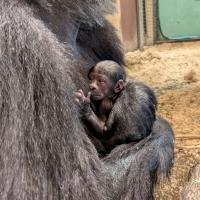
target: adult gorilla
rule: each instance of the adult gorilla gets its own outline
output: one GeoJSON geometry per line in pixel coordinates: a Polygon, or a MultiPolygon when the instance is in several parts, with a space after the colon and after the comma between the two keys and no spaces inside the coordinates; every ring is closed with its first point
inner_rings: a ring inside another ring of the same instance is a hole
{"type": "MultiPolygon", "coordinates": [[[[153,186],[160,173],[168,174],[173,161],[173,136],[170,126],[164,121],[160,119],[155,121],[152,132],[149,136],[134,145],[130,144],[120,146],[113,151],[104,160],[100,160],[94,147],[85,133],[73,102],[73,93],[77,88],[86,86],[85,75],[90,67],[98,61],[107,59],[114,60],[121,64],[123,63],[123,57],[119,47],[119,42],[110,24],[102,17],[113,10],[112,0],[0,0],[0,7],[0,181],[0,200],[12,199],[19,200],[69,199],[74,200],[85,199],[90,200],[119,199],[136,199],[140,200],[153,198],[153,186]]],[[[150,119],[150,122],[144,122],[144,126],[148,123],[154,123],[150,119]]],[[[137,113],[141,116],[145,113],[137,113]]]]}

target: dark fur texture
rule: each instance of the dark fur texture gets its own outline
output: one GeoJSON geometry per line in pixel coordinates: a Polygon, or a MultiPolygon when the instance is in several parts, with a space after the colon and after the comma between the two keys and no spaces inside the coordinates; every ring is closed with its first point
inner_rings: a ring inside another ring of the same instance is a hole
{"type": "Polygon", "coordinates": [[[108,151],[112,150],[115,146],[120,144],[133,142],[137,142],[146,137],[150,134],[155,120],[156,112],[156,104],[157,104],[155,96],[151,89],[144,85],[140,83],[132,82],[128,82],[125,87],[120,96],[115,103],[110,114],[106,125],[108,129],[112,134],[108,134],[105,144],[108,151]]]}
{"type": "MultiPolygon", "coordinates": [[[[63,199],[76,200],[85,199],[89,200],[120,199],[133,199],[144,200],[151,199],[156,176],[162,173],[167,174],[172,166],[173,154],[173,140],[172,131],[167,123],[161,119],[155,121],[152,134],[134,146],[130,144],[117,147],[105,160],[100,160],[94,147],[83,130],[73,99],[73,91],[81,87],[87,88],[85,73],[99,60],[110,59],[123,64],[123,58],[116,35],[113,29],[103,16],[112,10],[112,0],[106,0],[56,0],[1,0],[0,5],[0,181],[0,200],[43,200],[47,199],[56,200],[63,199]]],[[[148,122],[144,121],[145,130],[149,129],[148,122]]],[[[135,114],[139,117],[144,115],[140,113],[135,114]]]]}

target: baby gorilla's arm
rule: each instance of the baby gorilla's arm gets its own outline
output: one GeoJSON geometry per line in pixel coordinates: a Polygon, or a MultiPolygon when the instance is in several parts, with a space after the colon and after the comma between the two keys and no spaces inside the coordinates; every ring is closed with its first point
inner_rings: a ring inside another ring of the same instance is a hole
{"type": "Polygon", "coordinates": [[[86,121],[90,123],[90,124],[98,134],[97,138],[98,137],[102,137],[103,131],[104,131],[104,127],[105,123],[99,119],[95,113],[93,111],[90,105],[91,102],[90,97],[90,91],[86,97],[81,89],[76,92],[75,93],[75,100],[79,106],[80,108],[81,115],[86,121]]]}
{"type": "Polygon", "coordinates": [[[98,133],[97,137],[101,137],[103,136],[104,128],[105,123],[103,121],[99,120],[99,119],[93,111],[90,111],[92,112],[88,115],[84,116],[84,117],[92,126],[97,133],[98,133]]]}

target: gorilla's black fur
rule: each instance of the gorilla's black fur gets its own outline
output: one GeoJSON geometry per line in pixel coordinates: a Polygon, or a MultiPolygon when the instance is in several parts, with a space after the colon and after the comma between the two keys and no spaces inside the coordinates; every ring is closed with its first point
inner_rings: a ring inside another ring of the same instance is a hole
{"type": "MultiPolygon", "coordinates": [[[[100,160],[94,147],[84,132],[73,99],[73,93],[78,88],[86,87],[85,75],[90,67],[100,60],[110,59],[123,65],[123,56],[120,49],[119,42],[112,26],[102,17],[113,10],[113,2],[108,0],[1,0],[0,4],[0,182],[0,200],[7,200],[43,200],[47,199],[56,200],[60,199],[79,200],[129,199],[148,200],[153,198],[153,187],[156,180],[162,174],[168,174],[172,165],[173,155],[173,136],[172,131],[168,123],[161,119],[157,119],[154,123],[152,133],[135,145],[131,144],[118,146],[104,160],[100,160]]],[[[138,117],[142,117],[142,113],[136,113],[138,117]]]]}

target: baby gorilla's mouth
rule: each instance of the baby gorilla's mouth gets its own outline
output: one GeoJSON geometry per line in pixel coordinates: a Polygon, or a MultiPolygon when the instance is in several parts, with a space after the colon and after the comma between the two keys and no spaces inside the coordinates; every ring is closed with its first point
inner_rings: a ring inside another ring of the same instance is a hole
{"type": "Polygon", "coordinates": [[[91,93],[91,99],[94,101],[103,99],[102,98],[102,96],[100,94],[96,93],[91,93]]]}
{"type": "Polygon", "coordinates": [[[101,95],[97,92],[91,91],[91,96],[99,96],[101,95]]]}
{"type": "Polygon", "coordinates": [[[95,98],[99,98],[101,96],[99,95],[92,95],[90,96],[94,99],[95,98]]]}

